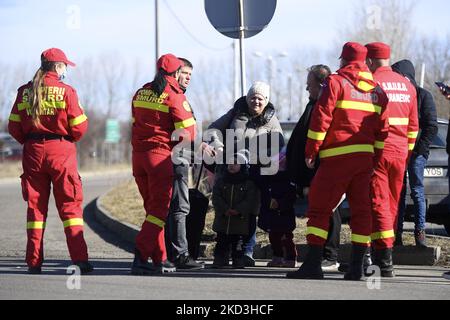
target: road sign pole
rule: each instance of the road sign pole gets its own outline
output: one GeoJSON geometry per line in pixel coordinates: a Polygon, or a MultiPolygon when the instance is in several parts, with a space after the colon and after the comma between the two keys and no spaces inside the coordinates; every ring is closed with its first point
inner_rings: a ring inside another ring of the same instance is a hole
{"type": "Polygon", "coordinates": [[[240,23],[239,32],[240,30],[239,39],[240,55],[241,77],[241,95],[243,96],[245,95],[246,83],[245,72],[246,74],[245,61],[245,50],[244,43],[245,33],[244,12],[244,8],[243,1],[245,0],[239,0],[239,11],[240,23]]]}
{"type": "MultiPolygon", "coordinates": [[[[158,4],[158,0],[155,0],[155,57],[155,66],[157,62],[157,61],[159,57],[159,16],[158,4]]],[[[157,69],[156,72],[158,71],[157,69]]]]}

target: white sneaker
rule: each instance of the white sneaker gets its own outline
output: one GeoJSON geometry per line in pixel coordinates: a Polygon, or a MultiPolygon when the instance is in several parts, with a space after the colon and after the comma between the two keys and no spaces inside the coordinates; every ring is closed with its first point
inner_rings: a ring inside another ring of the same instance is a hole
{"type": "Polygon", "coordinates": [[[340,265],[337,261],[333,261],[325,259],[324,258],[321,265],[322,271],[338,271],[338,269],[340,265]]]}

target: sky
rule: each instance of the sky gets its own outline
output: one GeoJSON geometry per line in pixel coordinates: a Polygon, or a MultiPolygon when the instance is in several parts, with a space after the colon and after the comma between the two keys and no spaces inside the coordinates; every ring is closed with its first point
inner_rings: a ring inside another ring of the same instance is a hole
{"type": "MultiPolygon", "coordinates": [[[[153,62],[155,58],[154,33],[154,0],[130,0],[126,1],[108,0],[0,0],[0,61],[28,62],[36,61],[42,51],[53,46],[62,48],[73,61],[78,61],[84,58],[112,52],[122,55],[128,59],[138,58],[153,62]]],[[[336,28],[348,17],[352,7],[356,2],[352,0],[331,1],[327,0],[278,0],[275,15],[266,29],[258,35],[246,41],[246,49],[249,56],[256,51],[266,54],[279,52],[294,52],[305,47],[313,48],[319,51],[330,49],[333,41],[336,37],[336,28]]],[[[160,26],[160,53],[173,52],[179,56],[189,57],[194,63],[212,57],[232,56],[231,40],[216,31],[209,22],[205,12],[203,0],[159,0],[160,26]],[[184,27],[180,25],[179,20],[183,21],[184,27]]],[[[450,32],[450,21],[448,11],[448,2],[443,0],[419,0],[413,21],[419,33],[435,36],[442,36],[450,32]]]]}

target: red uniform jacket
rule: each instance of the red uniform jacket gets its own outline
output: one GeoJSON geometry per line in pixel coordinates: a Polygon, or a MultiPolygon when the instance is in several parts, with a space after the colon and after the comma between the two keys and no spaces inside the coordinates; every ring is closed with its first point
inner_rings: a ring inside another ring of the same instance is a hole
{"type": "Polygon", "coordinates": [[[78,141],[87,130],[88,126],[87,118],[79,102],[76,91],[70,86],[60,81],[56,72],[47,72],[44,78],[44,95],[39,117],[40,123],[37,127],[33,125],[30,109],[29,97],[31,93],[32,83],[30,82],[20,87],[9,118],[9,132],[16,140],[22,144],[26,141],[26,136],[31,133],[50,134],[55,134],[72,137],[74,141],[78,141]]]}
{"type": "Polygon", "coordinates": [[[391,67],[379,67],[374,74],[375,81],[377,81],[386,93],[389,99],[387,110],[389,121],[389,133],[388,137],[385,141],[383,155],[390,156],[407,158],[408,152],[412,152],[414,148],[419,129],[417,101],[417,93],[415,88],[406,77],[392,71],[391,67]]]}
{"type": "Polygon", "coordinates": [[[374,153],[374,147],[381,147],[388,134],[388,127],[386,110],[387,98],[382,89],[373,82],[372,74],[368,70],[366,65],[362,63],[352,63],[339,70],[328,78],[320,97],[312,113],[305,153],[306,158],[316,159],[317,155],[322,159],[359,153],[374,153]]]}
{"type": "Polygon", "coordinates": [[[165,77],[168,83],[163,93],[159,97],[152,89],[152,83],[147,84],[137,91],[133,98],[132,105],[132,119],[133,123],[132,130],[132,143],[134,151],[147,151],[151,149],[156,149],[170,152],[177,142],[171,140],[171,135],[175,130],[180,129],[184,130],[183,140],[187,139],[192,142],[195,138],[196,126],[196,122],[189,104],[186,99],[175,78],[169,76],[165,77]]]}

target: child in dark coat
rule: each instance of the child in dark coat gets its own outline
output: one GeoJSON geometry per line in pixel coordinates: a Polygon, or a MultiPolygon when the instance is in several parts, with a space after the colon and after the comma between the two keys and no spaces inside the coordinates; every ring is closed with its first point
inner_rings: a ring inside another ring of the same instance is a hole
{"type": "Polygon", "coordinates": [[[291,183],[288,171],[285,170],[285,153],[283,150],[280,154],[279,171],[275,176],[263,176],[263,184],[261,192],[262,202],[258,225],[261,229],[269,233],[269,238],[273,253],[272,261],[268,263],[267,267],[279,267],[296,268],[297,253],[295,244],[293,240],[293,232],[296,227],[296,221],[294,207],[294,203],[296,199],[296,188],[295,184],[291,183]]]}
{"type": "Polygon", "coordinates": [[[216,176],[216,181],[213,188],[212,202],[215,210],[215,216],[213,224],[213,229],[217,234],[213,266],[215,268],[221,268],[229,265],[229,261],[230,245],[232,256],[233,268],[244,268],[244,254],[243,245],[249,236],[249,222],[252,215],[258,215],[260,204],[260,192],[254,182],[250,180],[249,173],[249,167],[247,163],[245,164],[234,164],[226,165],[223,173],[216,176]]]}

